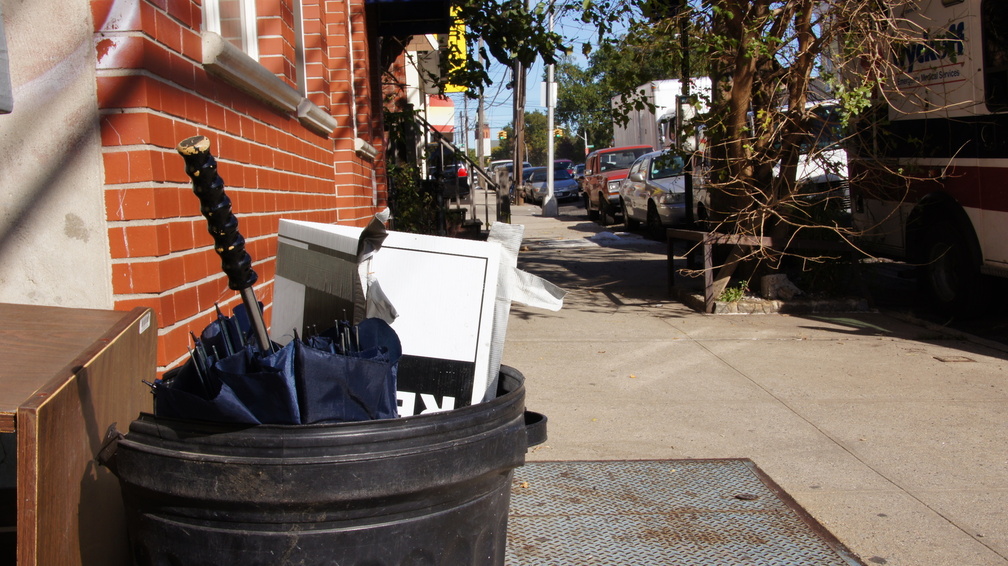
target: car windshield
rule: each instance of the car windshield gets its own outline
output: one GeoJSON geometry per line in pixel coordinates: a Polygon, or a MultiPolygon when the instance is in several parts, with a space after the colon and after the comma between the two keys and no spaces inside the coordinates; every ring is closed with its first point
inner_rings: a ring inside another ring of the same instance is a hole
{"type": "Polygon", "coordinates": [[[651,148],[641,148],[637,149],[631,149],[611,152],[601,155],[601,170],[604,171],[629,168],[637,158],[649,152],[651,148]]]}
{"type": "Polygon", "coordinates": [[[808,139],[802,144],[801,153],[809,153],[812,145],[819,149],[829,149],[837,147],[843,138],[843,129],[839,107],[834,105],[817,106],[813,111],[814,116],[809,129],[808,139]]]}
{"type": "Polygon", "coordinates": [[[565,169],[558,169],[554,171],[554,180],[569,180],[573,178],[571,174],[565,169]]]}
{"type": "Polygon", "coordinates": [[[680,156],[667,153],[658,156],[653,159],[651,165],[651,179],[661,179],[671,177],[682,174],[683,166],[683,161],[680,156]]]}

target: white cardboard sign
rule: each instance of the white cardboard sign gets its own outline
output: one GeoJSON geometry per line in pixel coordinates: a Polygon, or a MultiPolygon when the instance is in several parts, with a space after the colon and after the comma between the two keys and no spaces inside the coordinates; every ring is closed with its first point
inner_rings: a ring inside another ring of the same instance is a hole
{"type": "MultiPolygon", "coordinates": [[[[391,323],[404,347],[398,373],[400,416],[461,407],[495,397],[488,377],[501,251],[499,243],[437,237],[390,231],[379,249],[364,265],[368,274],[362,288],[368,289],[368,280],[377,281],[399,316],[391,323]]],[[[271,337],[282,344],[292,339],[294,329],[303,337],[316,328],[324,329],[352,314],[354,278],[359,276],[356,253],[362,228],[288,220],[280,220],[271,337]]]]}

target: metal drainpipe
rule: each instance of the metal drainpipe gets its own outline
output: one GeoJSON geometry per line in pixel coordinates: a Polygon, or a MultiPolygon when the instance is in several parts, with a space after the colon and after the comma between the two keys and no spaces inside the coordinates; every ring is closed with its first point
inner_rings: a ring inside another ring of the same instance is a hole
{"type": "Polygon", "coordinates": [[[355,79],[355,63],[353,49],[353,33],[352,24],[351,1],[345,0],[346,10],[346,25],[348,41],[348,56],[350,96],[351,118],[354,139],[358,139],[357,113],[356,102],[355,79]]]}

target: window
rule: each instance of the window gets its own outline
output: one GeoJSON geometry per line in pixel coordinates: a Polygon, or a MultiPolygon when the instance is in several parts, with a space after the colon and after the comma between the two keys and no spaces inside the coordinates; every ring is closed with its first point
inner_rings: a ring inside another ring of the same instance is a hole
{"type": "Polygon", "coordinates": [[[336,121],[330,114],[306,98],[306,82],[301,0],[293,0],[295,43],[295,53],[259,53],[259,37],[257,33],[257,19],[280,19],[280,14],[257,14],[255,0],[203,0],[203,65],[208,72],[222,78],[276,108],[294,114],[303,125],[323,135],[330,135],[336,129],[336,121]],[[291,77],[283,62],[292,59],[295,76],[291,77]],[[287,80],[294,82],[295,88],[288,84],[287,80]]]}
{"type": "Polygon", "coordinates": [[[684,165],[681,157],[670,153],[664,153],[652,161],[651,174],[651,179],[661,179],[681,175],[684,165]]]}
{"type": "Polygon", "coordinates": [[[1003,111],[1008,110],[1008,5],[1002,0],[986,0],[981,4],[983,37],[984,88],[985,94],[985,99],[988,109],[992,111],[1003,111]]]}
{"type": "Polygon", "coordinates": [[[255,0],[207,0],[204,4],[204,26],[207,31],[211,31],[218,34],[229,43],[242,51],[252,58],[258,60],[258,38],[256,24],[256,17],[255,0]]]}
{"type": "Polygon", "coordinates": [[[628,173],[628,176],[632,175],[642,170],[645,166],[649,159],[640,159],[633,163],[628,173]]]}

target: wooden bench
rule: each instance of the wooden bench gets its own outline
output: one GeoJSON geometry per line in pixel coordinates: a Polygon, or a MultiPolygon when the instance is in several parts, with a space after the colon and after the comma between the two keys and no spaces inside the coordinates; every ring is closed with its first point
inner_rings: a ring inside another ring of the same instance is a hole
{"type": "Polygon", "coordinates": [[[673,293],[675,286],[674,248],[676,242],[685,241],[695,245],[699,243],[702,249],[704,286],[704,312],[713,314],[716,300],[713,291],[714,278],[713,253],[713,246],[735,245],[753,247],[761,246],[777,250],[807,250],[852,252],[851,247],[843,242],[776,238],[765,236],[730,234],[679,229],[667,229],[667,245],[668,286],[670,297],[673,293]]]}

